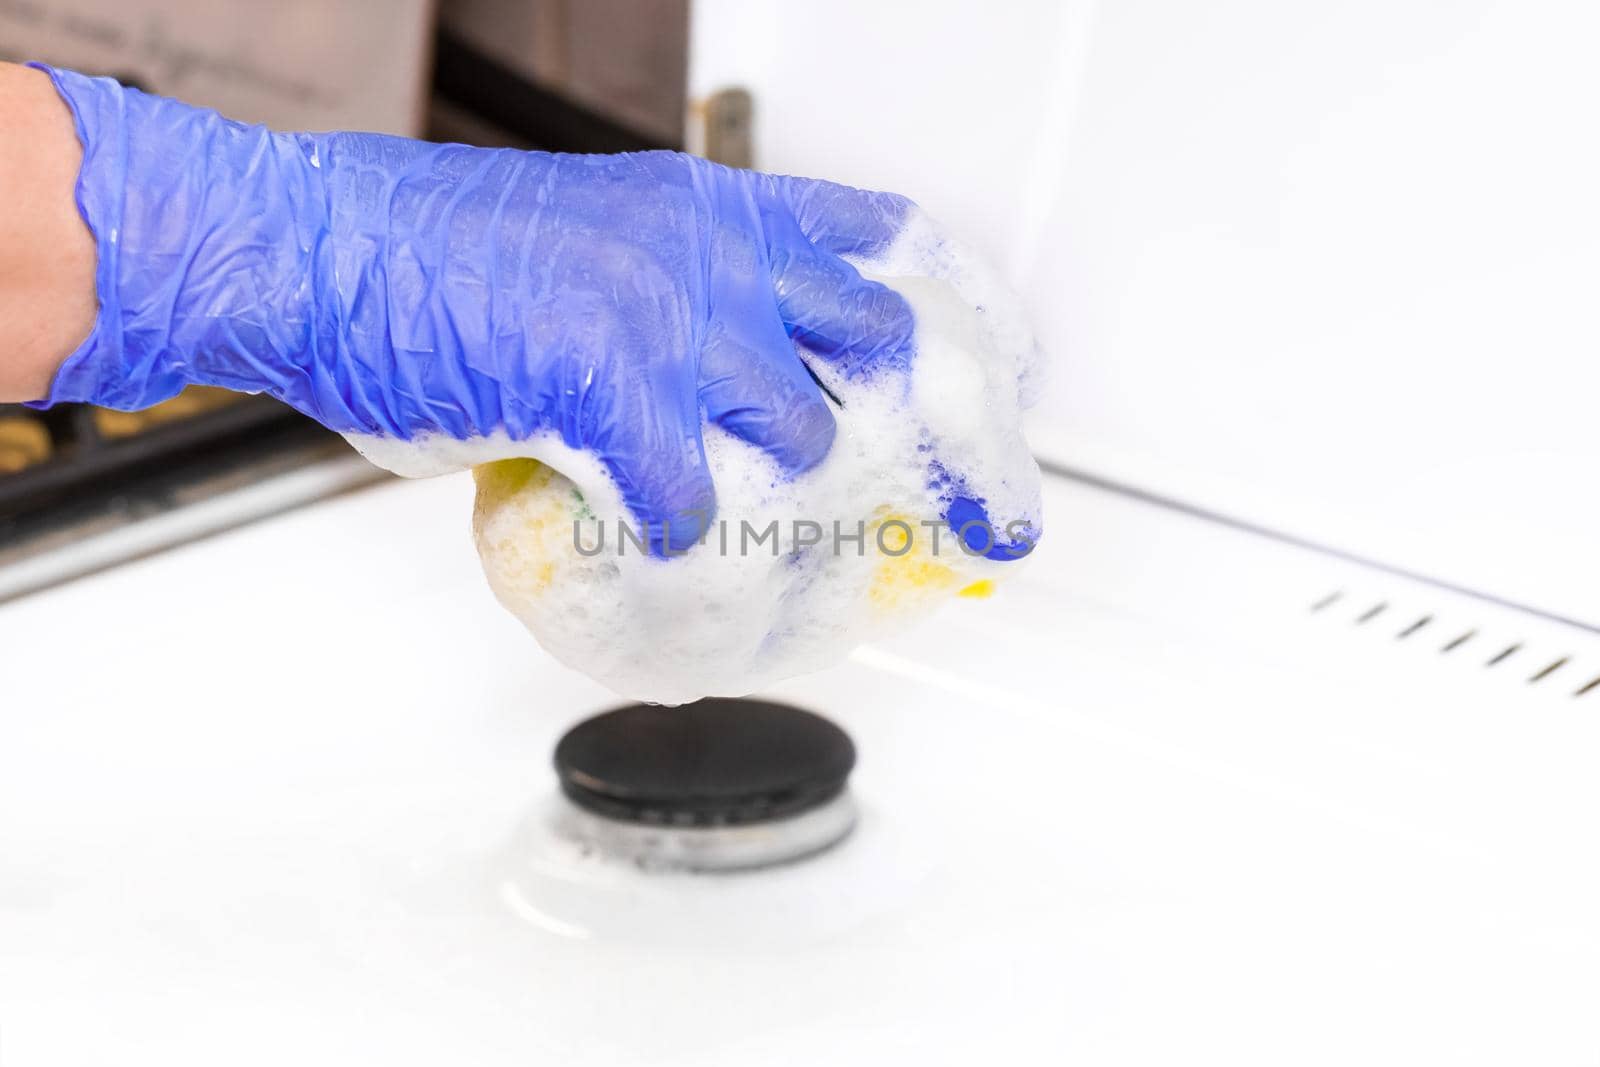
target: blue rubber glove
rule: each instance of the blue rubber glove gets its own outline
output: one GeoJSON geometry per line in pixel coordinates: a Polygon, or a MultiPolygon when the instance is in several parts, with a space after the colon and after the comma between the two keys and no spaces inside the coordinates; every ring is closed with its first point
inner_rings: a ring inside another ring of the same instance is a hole
{"type": "Polygon", "coordinates": [[[578,156],[438,145],[379,135],[278,133],[70,71],[47,70],[73,113],[86,152],[76,195],[97,242],[100,313],[94,332],[60,370],[47,402],[86,401],[123,410],[147,407],[194,383],[269,394],[354,440],[370,456],[406,475],[412,458],[441,449],[376,447],[383,443],[489,442],[456,465],[522,453],[522,444],[552,434],[599,459],[659,551],[686,549],[700,533],[696,523],[666,523],[686,513],[713,514],[716,501],[701,442],[702,417],[768,452],[791,475],[819,463],[835,436],[832,412],[797,352],[796,342],[850,378],[906,365],[912,353],[913,315],[898,293],[861,277],[841,256],[870,255],[894,239],[910,204],[898,196],[741,171],[675,153],[578,156]]]}

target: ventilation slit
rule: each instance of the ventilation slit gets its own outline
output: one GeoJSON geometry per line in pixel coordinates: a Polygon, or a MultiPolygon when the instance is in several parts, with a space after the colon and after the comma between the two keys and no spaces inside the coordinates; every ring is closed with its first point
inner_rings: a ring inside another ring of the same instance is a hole
{"type": "Polygon", "coordinates": [[[1445,645],[1440,649],[1441,653],[1449,653],[1472,639],[1476,634],[1477,630],[1470,630],[1463,633],[1445,645]]]}
{"type": "Polygon", "coordinates": [[[1563,656],[1542,669],[1528,679],[1530,684],[1537,683],[1558,670],[1562,667],[1569,661],[1570,657],[1563,656]]]}
{"type": "Polygon", "coordinates": [[[1380,602],[1356,619],[1356,624],[1364,624],[1375,618],[1383,612],[1388,607],[1387,602],[1380,602]]]}
{"type": "Polygon", "coordinates": [[[1397,634],[1397,639],[1404,639],[1409,637],[1429,624],[1432,620],[1432,615],[1424,615],[1409,626],[1397,634]]]}
{"type": "Polygon", "coordinates": [[[1489,660],[1484,664],[1488,667],[1494,667],[1514,654],[1522,648],[1521,643],[1516,643],[1509,646],[1489,660]]]}
{"type": "Polygon", "coordinates": [[[1599,675],[1574,692],[1574,697],[1581,697],[1600,686],[1600,676],[1599,675]]]}
{"type": "Polygon", "coordinates": [[[1310,609],[1313,613],[1321,611],[1332,605],[1341,599],[1343,595],[1342,591],[1335,591],[1313,604],[1310,609]]]}

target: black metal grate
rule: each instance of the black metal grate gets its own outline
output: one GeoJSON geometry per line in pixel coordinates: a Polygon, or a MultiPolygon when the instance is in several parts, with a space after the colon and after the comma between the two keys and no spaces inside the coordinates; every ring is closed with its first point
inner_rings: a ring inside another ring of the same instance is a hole
{"type": "Polygon", "coordinates": [[[71,404],[40,411],[0,404],[0,419],[35,421],[46,429],[51,443],[48,458],[0,476],[0,550],[9,549],[102,516],[136,517],[168,508],[184,487],[282,450],[336,441],[338,437],[285,406],[263,397],[245,397],[227,406],[169,421],[124,436],[108,437],[99,432],[91,406],[71,404]]]}

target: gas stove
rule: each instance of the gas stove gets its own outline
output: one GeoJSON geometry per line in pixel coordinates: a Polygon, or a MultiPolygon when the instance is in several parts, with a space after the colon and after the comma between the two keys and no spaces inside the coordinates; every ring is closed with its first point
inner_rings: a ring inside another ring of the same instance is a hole
{"type": "Polygon", "coordinates": [[[1046,476],[1050,535],[1027,570],[988,601],[956,601],[918,630],[885,635],[837,667],[759,696],[828,716],[853,738],[852,833],[803,859],[753,870],[709,872],[625,861],[556,832],[576,808],[550,761],[562,733],[619,702],[548,658],[492,601],[470,551],[468,478],[381,483],[0,606],[0,645],[11,668],[0,770],[0,1049],[15,1063],[102,1063],[141,1048],[169,1063],[280,1063],[309,1049],[348,1061],[646,1063],[1173,1061],[1225,1049],[1230,1062],[1434,1062],[1568,1062],[1593,1043],[1600,867],[1582,841],[1600,792],[1589,754],[1600,737],[1600,637],[1591,630],[1398,575],[1057,473],[1046,476]]]}

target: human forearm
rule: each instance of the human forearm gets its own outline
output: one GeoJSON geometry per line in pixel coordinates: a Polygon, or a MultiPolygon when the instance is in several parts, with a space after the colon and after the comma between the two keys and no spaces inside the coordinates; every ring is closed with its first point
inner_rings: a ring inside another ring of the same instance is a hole
{"type": "Polygon", "coordinates": [[[91,330],[96,312],[94,243],[74,204],[74,186],[82,154],[69,112],[42,72],[0,62],[0,402],[32,401],[44,398],[56,369],[91,330]]]}

